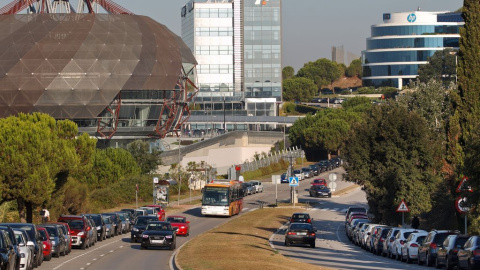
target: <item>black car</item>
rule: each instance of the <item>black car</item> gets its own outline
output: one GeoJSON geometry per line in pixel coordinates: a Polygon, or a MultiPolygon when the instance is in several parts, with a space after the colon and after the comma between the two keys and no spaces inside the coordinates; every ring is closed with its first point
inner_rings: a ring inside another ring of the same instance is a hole
{"type": "Polygon", "coordinates": [[[312,171],[314,175],[314,176],[318,176],[320,173],[319,167],[317,165],[313,164],[309,165],[309,166],[312,171]]]}
{"type": "Polygon", "coordinates": [[[320,173],[323,172],[329,171],[333,169],[332,164],[327,160],[322,160],[315,164],[316,165],[320,168],[319,169],[320,173]]]}
{"type": "Polygon", "coordinates": [[[121,209],[122,212],[126,212],[128,215],[129,219],[131,226],[132,224],[132,227],[135,222],[135,209],[121,209]]]}
{"type": "Polygon", "coordinates": [[[51,251],[53,256],[56,257],[65,256],[68,251],[68,248],[63,231],[60,227],[60,225],[52,224],[42,224],[37,226],[38,227],[42,228],[42,227],[46,229],[50,237],[51,243],[52,241],[52,246],[51,251]]]}
{"type": "Polygon", "coordinates": [[[29,237],[34,244],[35,245],[34,258],[34,267],[37,267],[41,265],[43,261],[43,242],[39,236],[37,229],[35,224],[27,223],[2,223],[1,225],[7,225],[13,228],[21,229],[26,231],[29,237]]]}
{"type": "Polygon", "coordinates": [[[382,227],[378,229],[377,234],[375,237],[372,249],[372,253],[379,255],[383,254],[382,253],[383,245],[384,241],[387,241],[387,239],[386,239],[389,232],[392,228],[390,227],[382,227]]]}
{"type": "Polygon", "coordinates": [[[131,231],[131,242],[136,242],[141,239],[142,234],[149,223],[154,221],[158,221],[158,218],[155,216],[138,216],[134,225],[131,231]]]}
{"type": "Polygon", "coordinates": [[[179,228],[173,228],[169,222],[155,221],[156,222],[151,222],[147,224],[146,230],[142,233],[141,238],[141,249],[146,249],[152,247],[167,247],[171,250],[174,250],[176,247],[176,232],[179,228]]]}
{"type": "Polygon", "coordinates": [[[6,226],[0,225],[0,229],[6,231],[10,241],[10,243],[12,243],[16,256],[16,268],[14,269],[18,269],[20,265],[20,261],[21,257],[19,246],[17,242],[13,228],[9,226],[6,226]]]}
{"type": "Polygon", "coordinates": [[[98,241],[102,241],[106,239],[107,238],[106,225],[100,214],[86,214],[85,216],[88,218],[93,220],[95,224],[97,232],[97,239],[98,241]]]}
{"type": "Polygon", "coordinates": [[[315,248],[316,232],[311,223],[291,223],[285,233],[285,246],[289,246],[292,244],[309,244],[311,248],[315,248]]]}
{"type": "Polygon", "coordinates": [[[458,251],[463,248],[464,244],[466,243],[470,236],[468,235],[457,235],[449,235],[438,249],[437,251],[437,255],[435,263],[436,268],[440,268],[444,266],[448,269],[453,269],[453,267],[458,266],[458,251]]]}
{"type": "Polygon", "coordinates": [[[8,231],[2,228],[1,230],[0,228],[0,255],[1,265],[2,265],[1,269],[9,269],[7,270],[13,269],[17,269],[18,264],[17,261],[17,255],[13,247],[14,244],[10,241],[10,239],[8,235],[8,231]]]}
{"type": "Polygon", "coordinates": [[[312,219],[308,213],[294,213],[291,218],[290,221],[290,223],[311,223],[313,219],[312,219]]]}
{"type": "Polygon", "coordinates": [[[311,197],[329,197],[329,199],[332,195],[330,188],[327,187],[323,185],[311,185],[309,192],[311,197]]]}
{"type": "Polygon", "coordinates": [[[102,213],[102,216],[109,216],[110,218],[112,223],[113,235],[121,235],[122,233],[122,226],[120,218],[118,213],[102,213]]]}
{"type": "Polygon", "coordinates": [[[425,263],[429,266],[432,266],[436,259],[438,249],[449,235],[458,234],[460,233],[458,231],[440,230],[433,230],[429,232],[429,233],[418,249],[418,264],[421,265],[425,263]]]}

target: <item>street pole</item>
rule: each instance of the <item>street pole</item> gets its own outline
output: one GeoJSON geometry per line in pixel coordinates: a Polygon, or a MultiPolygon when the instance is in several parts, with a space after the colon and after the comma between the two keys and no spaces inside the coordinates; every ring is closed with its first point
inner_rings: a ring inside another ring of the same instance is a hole
{"type": "Polygon", "coordinates": [[[180,199],[181,181],[180,170],[181,152],[180,153],[181,138],[179,138],[178,150],[178,163],[177,167],[178,173],[178,178],[179,182],[178,185],[178,192],[177,203],[178,207],[180,205],[179,201],[180,199]]]}
{"type": "Polygon", "coordinates": [[[224,117],[223,122],[224,122],[223,124],[224,132],[226,133],[226,107],[225,108],[226,101],[225,94],[223,97],[223,117],[224,115],[223,119],[224,117]]]}

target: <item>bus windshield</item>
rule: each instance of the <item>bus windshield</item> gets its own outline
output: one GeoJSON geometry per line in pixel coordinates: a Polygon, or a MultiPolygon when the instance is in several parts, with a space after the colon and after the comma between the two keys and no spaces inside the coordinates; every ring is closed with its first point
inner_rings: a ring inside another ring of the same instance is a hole
{"type": "Polygon", "coordinates": [[[203,205],[222,206],[228,206],[229,204],[229,188],[227,187],[210,187],[206,186],[203,192],[203,198],[202,203],[203,205]]]}

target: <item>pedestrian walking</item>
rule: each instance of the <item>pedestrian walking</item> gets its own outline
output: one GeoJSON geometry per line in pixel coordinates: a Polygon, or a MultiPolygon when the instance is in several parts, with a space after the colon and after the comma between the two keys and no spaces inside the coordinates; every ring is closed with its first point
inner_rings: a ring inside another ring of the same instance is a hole
{"type": "Polygon", "coordinates": [[[411,223],[411,227],[415,229],[418,229],[420,224],[420,223],[419,219],[417,215],[415,215],[412,220],[411,223]]]}
{"type": "Polygon", "coordinates": [[[41,217],[42,219],[42,223],[47,223],[49,221],[50,217],[49,211],[48,211],[46,207],[44,207],[40,212],[41,217]]]}

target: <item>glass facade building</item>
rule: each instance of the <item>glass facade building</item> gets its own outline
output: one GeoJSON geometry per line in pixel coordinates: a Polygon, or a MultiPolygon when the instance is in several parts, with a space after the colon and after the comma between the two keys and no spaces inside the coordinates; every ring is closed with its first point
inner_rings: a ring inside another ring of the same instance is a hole
{"type": "MultiPolygon", "coordinates": [[[[195,99],[196,108],[192,111],[192,115],[219,116],[227,115],[238,116],[277,116],[277,104],[282,101],[281,91],[282,81],[281,54],[281,0],[192,0],[182,7],[181,11],[182,23],[182,39],[192,51],[198,63],[197,70],[197,85],[200,90],[195,99]]],[[[223,128],[222,126],[196,123],[192,123],[193,128],[223,128]]],[[[227,122],[227,129],[237,129],[237,127],[231,126],[227,122]]]]}
{"type": "Polygon", "coordinates": [[[447,48],[459,49],[460,28],[464,25],[461,13],[437,12],[429,12],[418,11],[412,12],[387,13],[383,14],[383,24],[373,25],[371,28],[371,37],[366,40],[366,50],[362,52],[363,77],[362,78],[364,86],[392,86],[400,89],[418,76],[418,66],[428,63],[428,58],[432,56],[437,51],[447,48]]]}

